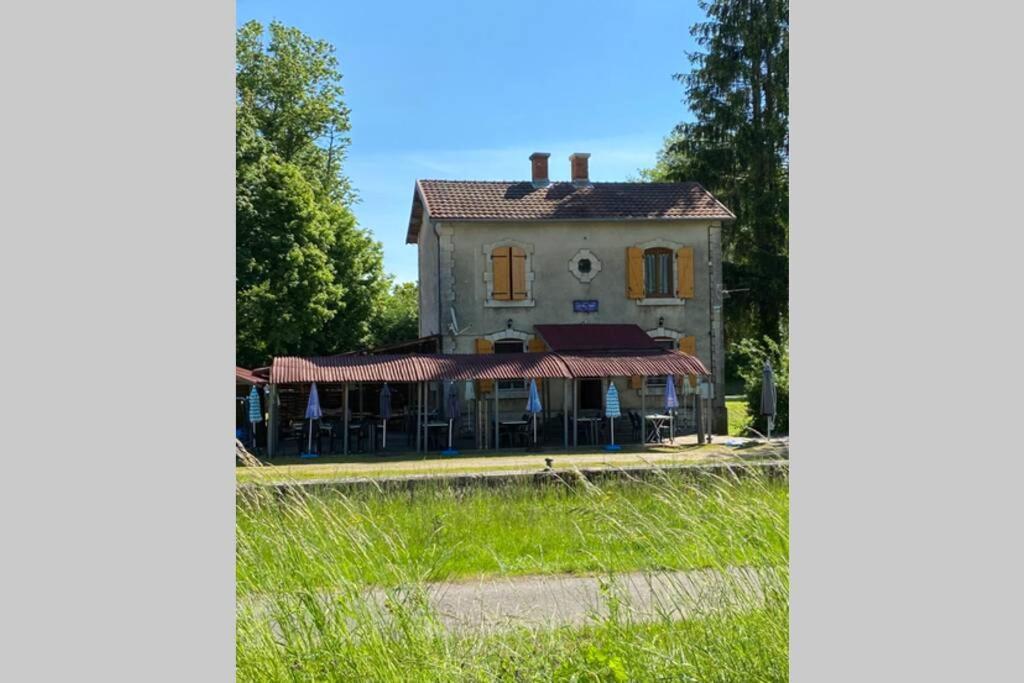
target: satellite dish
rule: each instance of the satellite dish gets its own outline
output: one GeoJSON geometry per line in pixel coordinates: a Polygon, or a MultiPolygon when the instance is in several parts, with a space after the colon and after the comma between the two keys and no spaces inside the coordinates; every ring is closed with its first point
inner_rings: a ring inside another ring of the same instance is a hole
{"type": "Polygon", "coordinates": [[[449,324],[449,330],[452,336],[456,337],[465,332],[469,329],[469,326],[460,329],[458,325],[455,309],[450,306],[450,314],[451,320],[449,324]]]}

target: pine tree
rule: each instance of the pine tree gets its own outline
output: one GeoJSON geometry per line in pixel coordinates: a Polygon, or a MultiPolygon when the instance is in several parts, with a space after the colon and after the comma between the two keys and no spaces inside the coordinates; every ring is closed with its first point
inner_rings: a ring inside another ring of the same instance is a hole
{"type": "Polygon", "coordinates": [[[788,315],[788,0],[705,0],[700,3],[708,18],[690,28],[700,50],[688,55],[692,71],[674,76],[685,86],[686,100],[695,121],[680,124],[666,143],[659,164],[660,171],[650,175],[673,181],[698,180],[737,214],[736,224],[724,231],[724,277],[728,289],[747,290],[727,299],[726,312],[727,335],[734,338],[748,336],[782,338],[788,315]]]}

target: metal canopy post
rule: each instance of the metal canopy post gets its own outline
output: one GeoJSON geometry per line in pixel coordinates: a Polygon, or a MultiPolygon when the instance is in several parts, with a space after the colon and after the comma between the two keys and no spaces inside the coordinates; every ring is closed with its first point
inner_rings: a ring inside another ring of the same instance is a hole
{"type": "Polygon", "coordinates": [[[348,456],[349,450],[349,430],[350,426],[349,407],[349,385],[346,381],[343,385],[344,396],[343,394],[343,454],[348,456]]]}
{"type": "Polygon", "coordinates": [[[499,413],[499,381],[495,379],[493,384],[494,404],[494,436],[495,450],[500,449],[499,413]]]}
{"type": "Polygon", "coordinates": [[[647,377],[643,375],[641,383],[641,444],[647,444],[647,435],[646,428],[647,422],[646,403],[647,377]]]}
{"type": "Polygon", "coordinates": [[[569,381],[563,378],[563,447],[568,449],[569,441],[569,418],[568,414],[569,408],[569,381]]]}
{"type": "Polygon", "coordinates": [[[278,432],[279,412],[277,404],[278,402],[278,388],[276,384],[271,384],[270,388],[268,412],[269,412],[268,429],[268,458],[273,458],[276,454],[278,442],[278,432]]]}
{"type": "Polygon", "coordinates": [[[421,429],[422,407],[422,382],[416,382],[416,452],[421,453],[421,429]]]}
{"type": "Polygon", "coordinates": [[[572,435],[572,440],[574,449],[578,446],[578,434],[579,430],[578,425],[578,379],[573,378],[572,383],[573,422],[572,435]]]}

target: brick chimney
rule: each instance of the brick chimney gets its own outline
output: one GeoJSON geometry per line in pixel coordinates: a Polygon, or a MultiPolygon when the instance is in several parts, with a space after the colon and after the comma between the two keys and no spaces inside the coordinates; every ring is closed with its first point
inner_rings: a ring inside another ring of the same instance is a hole
{"type": "Polygon", "coordinates": [[[535,186],[545,186],[550,184],[548,172],[548,159],[551,153],[536,152],[530,155],[532,171],[532,181],[535,186]]]}
{"type": "Polygon", "coordinates": [[[571,164],[571,175],[573,184],[578,185],[585,185],[590,184],[588,167],[589,153],[575,153],[569,156],[571,164]]]}

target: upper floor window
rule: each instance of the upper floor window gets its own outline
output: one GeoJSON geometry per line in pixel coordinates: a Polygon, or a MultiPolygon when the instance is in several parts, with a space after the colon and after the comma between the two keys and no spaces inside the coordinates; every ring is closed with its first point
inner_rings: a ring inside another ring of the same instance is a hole
{"type": "Polygon", "coordinates": [[[664,240],[653,240],[643,244],[626,248],[626,296],[641,305],[682,305],[686,299],[694,298],[694,247],[680,246],[664,240]]]}
{"type": "Polygon", "coordinates": [[[492,285],[491,298],[498,301],[519,301],[526,300],[529,295],[527,277],[527,254],[522,248],[514,246],[501,246],[493,249],[491,253],[492,267],[492,285]]]}
{"type": "Polygon", "coordinates": [[[674,297],[673,285],[674,281],[673,274],[673,254],[671,250],[661,247],[644,250],[644,284],[645,296],[650,298],[657,297],[674,297]]]}

